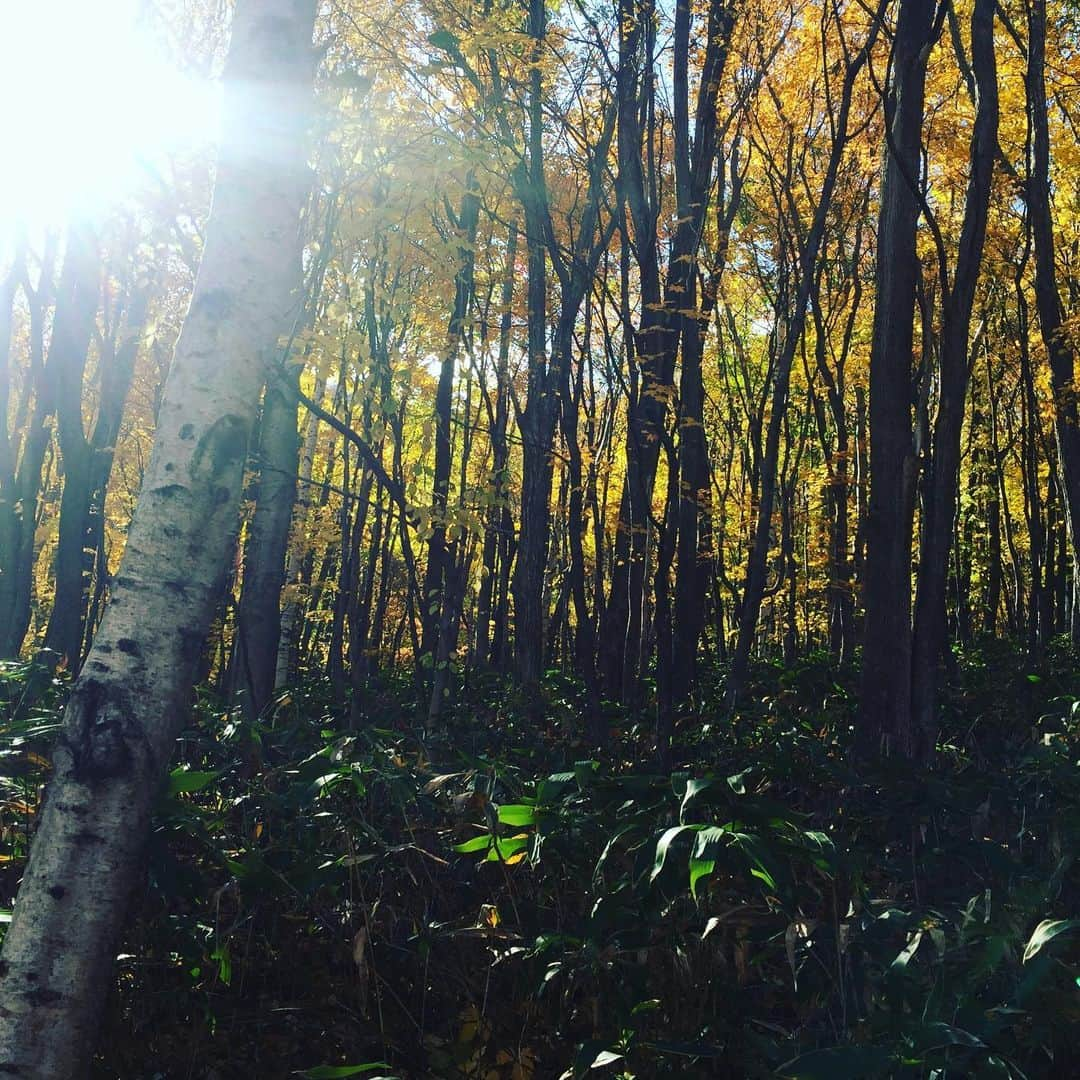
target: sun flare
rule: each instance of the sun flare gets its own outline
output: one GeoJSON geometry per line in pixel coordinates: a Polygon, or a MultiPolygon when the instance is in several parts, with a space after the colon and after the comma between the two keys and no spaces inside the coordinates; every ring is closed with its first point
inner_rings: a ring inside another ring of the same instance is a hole
{"type": "Polygon", "coordinates": [[[0,6],[0,92],[9,104],[3,133],[4,160],[0,170],[0,231],[55,225],[73,211],[99,215],[143,185],[171,154],[193,149],[216,138],[219,96],[215,84],[186,74],[147,27],[137,0],[109,0],[94,5],[76,0],[37,0],[0,6]]]}

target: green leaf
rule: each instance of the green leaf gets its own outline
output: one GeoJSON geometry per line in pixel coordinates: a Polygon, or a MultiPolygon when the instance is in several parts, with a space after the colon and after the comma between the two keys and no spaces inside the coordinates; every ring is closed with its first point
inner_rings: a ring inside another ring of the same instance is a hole
{"type": "Polygon", "coordinates": [[[609,1044],[598,1039],[591,1039],[581,1044],[573,1058],[573,1063],[558,1080],[580,1080],[591,1069],[596,1069],[615,1064],[623,1056],[607,1049],[609,1044]]]}
{"type": "Polygon", "coordinates": [[[696,858],[711,858],[718,848],[730,841],[732,833],[732,827],[729,823],[722,826],[695,826],[698,830],[693,849],[692,855],[696,858]]]}
{"type": "Polygon", "coordinates": [[[588,1040],[580,1047],[575,1055],[572,1068],[563,1074],[560,1080],[564,1078],[575,1080],[580,1080],[589,1070],[613,1064],[624,1056],[607,1049],[608,1044],[599,1040],[588,1040]]]}
{"type": "Polygon", "coordinates": [[[712,874],[715,869],[715,860],[691,857],[689,864],[689,886],[692,897],[697,900],[697,887],[700,880],[712,874]]]}
{"type": "Polygon", "coordinates": [[[1044,920],[1037,927],[1026,945],[1023,956],[1024,964],[1036,956],[1045,945],[1060,935],[1080,927],[1080,919],[1071,919],[1069,920],[1044,920]]]}
{"type": "Polygon", "coordinates": [[[507,860],[524,849],[530,842],[530,838],[525,836],[506,838],[496,838],[485,860],[494,862],[507,860]]]}
{"type": "Polygon", "coordinates": [[[726,778],[731,791],[737,795],[746,795],[746,788],[745,779],[751,770],[747,769],[726,778]]]}
{"type": "Polygon", "coordinates": [[[686,811],[690,803],[698,794],[712,786],[713,782],[711,779],[690,779],[687,784],[680,806],[680,821],[684,820],[686,811]]]}
{"type": "Polygon", "coordinates": [[[624,836],[633,831],[636,827],[633,823],[623,827],[609,838],[595,865],[592,878],[594,886],[599,883],[604,866],[615,844],[624,836]]]}
{"type": "Polygon", "coordinates": [[[919,930],[912,934],[904,948],[897,955],[890,965],[889,974],[902,974],[917,951],[923,938],[923,931],[919,930]]]}
{"type": "Polygon", "coordinates": [[[742,832],[731,832],[732,841],[747,858],[751,864],[750,871],[751,875],[760,880],[774,893],[777,889],[776,879],[766,863],[760,840],[756,837],[750,834],[742,832]]]}
{"type": "Polygon", "coordinates": [[[178,767],[171,772],[169,777],[168,796],[174,796],[181,793],[191,793],[203,790],[220,775],[216,772],[198,771],[178,767]]]}
{"type": "Polygon", "coordinates": [[[459,853],[473,853],[488,849],[491,845],[493,837],[490,834],[486,833],[470,840],[454,845],[453,850],[459,853]]]}
{"type": "Polygon", "coordinates": [[[514,827],[533,826],[536,822],[537,811],[534,806],[522,804],[500,805],[497,810],[498,822],[514,827]]]}
{"type": "Polygon", "coordinates": [[[892,1067],[893,1054],[885,1048],[869,1046],[843,1046],[809,1052],[791,1060],[777,1069],[777,1075],[795,1080],[867,1080],[882,1075],[892,1067]]]}
{"type": "Polygon", "coordinates": [[[751,875],[764,883],[768,888],[774,892],[778,889],[775,880],[769,872],[763,868],[759,867],[753,867],[750,871],[751,875]]]}
{"type": "Polygon", "coordinates": [[[668,828],[662,835],[656,846],[654,865],[650,875],[650,882],[655,881],[663,870],[671,844],[681,834],[688,831],[695,832],[699,830],[699,826],[689,825],[680,825],[668,828]]]}
{"type": "Polygon", "coordinates": [[[624,1055],[606,1050],[600,1052],[594,1060],[590,1068],[594,1069],[613,1063],[622,1059],[624,1055]]]}

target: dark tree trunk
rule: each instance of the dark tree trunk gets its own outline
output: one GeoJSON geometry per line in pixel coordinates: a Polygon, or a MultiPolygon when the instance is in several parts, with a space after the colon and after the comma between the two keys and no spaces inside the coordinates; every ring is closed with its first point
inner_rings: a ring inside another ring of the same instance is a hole
{"type": "Polygon", "coordinates": [[[518,232],[516,222],[511,222],[508,234],[500,299],[501,310],[496,368],[495,405],[490,439],[493,457],[491,491],[491,502],[486,515],[481,564],[481,579],[477,606],[475,655],[481,664],[492,664],[496,662],[492,647],[492,629],[498,579],[499,556],[505,546],[499,542],[508,494],[508,475],[509,449],[507,439],[509,404],[508,366],[512,327],[512,312],[518,232]]]}
{"type": "MultiPolygon", "coordinates": [[[[48,422],[55,410],[56,383],[46,362],[44,343],[46,313],[51,293],[51,278],[54,253],[50,247],[46,253],[37,290],[31,287],[24,259],[21,265],[23,291],[29,307],[29,379],[33,389],[33,405],[28,406],[29,394],[24,394],[16,414],[16,427],[21,429],[21,448],[18,455],[11,454],[12,472],[0,480],[0,513],[3,519],[1,538],[5,538],[0,550],[0,657],[19,656],[30,621],[34,566],[36,553],[35,536],[38,523],[43,468],[51,441],[48,422]]],[[[72,315],[64,313],[71,305],[70,281],[61,286],[53,324],[71,323],[72,315]]],[[[7,424],[7,415],[0,419],[7,424]]]]}
{"type": "Polygon", "coordinates": [[[451,224],[459,239],[453,306],[447,329],[447,339],[441,362],[434,409],[435,455],[432,488],[432,525],[423,590],[423,628],[421,652],[433,664],[438,651],[439,633],[445,621],[444,606],[453,606],[453,599],[447,600],[447,577],[452,572],[447,545],[450,482],[452,467],[452,431],[453,393],[458,356],[473,294],[475,244],[480,208],[480,193],[475,186],[475,176],[469,173],[459,212],[451,224]]]}
{"type": "Polygon", "coordinates": [[[912,719],[908,730],[908,754],[926,760],[933,755],[937,733],[936,709],[940,667],[946,642],[946,605],[949,564],[955,521],[965,403],[969,371],[969,343],[970,323],[984,245],[997,140],[998,105],[996,64],[993,39],[994,0],[976,0],[972,20],[972,67],[977,89],[977,110],[970,153],[969,180],[954,279],[949,289],[943,281],[943,321],[940,344],[940,389],[933,439],[933,453],[925,502],[911,666],[912,719]]]}
{"type": "MultiPolygon", "coordinates": [[[[49,350],[48,377],[54,383],[57,429],[64,475],[55,563],[54,603],[45,638],[45,646],[64,658],[73,669],[77,668],[81,653],[88,581],[85,551],[87,546],[89,526],[88,518],[94,480],[92,475],[94,452],[84,430],[83,403],[84,375],[101,293],[101,264],[96,238],[87,227],[74,226],[69,230],[58,303],[49,350]]],[[[99,364],[107,359],[102,353],[99,364]]]]}
{"type": "Polygon", "coordinates": [[[1074,353],[1071,336],[1063,330],[1064,312],[1056,281],[1055,250],[1050,189],[1050,144],[1045,76],[1046,0],[1031,0],[1028,10],[1028,59],[1026,81],[1030,143],[1030,172],[1027,185],[1027,202],[1034,243],[1035,295],[1042,339],[1048,354],[1053,392],[1056,447],[1074,567],[1080,551],[1080,413],[1074,381],[1074,353]]]}
{"type": "MultiPolygon", "coordinates": [[[[248,527],[240,598],[238,606],[234,658],[234,691],[239,692],[245,713],[251,718],[260,715],[273,697],[281,629],[281,597],[286,575],[286,556],[296,495],[300,445],[295,397],[279,384],[279,377],[270,377],[264,394],[256,462],[258,471],[254,512],[248,527]]],[[[299,382],[300,367],[293,365],[293,371],[280,373],[280,378],[299,382]]],[[[280,331],[287,332],[292,326],[283,324],[280,331]]]]}
{"type": "Polygon", "coordinates": [[[817,280],[816,266],[841,162],[847,144],[850,107],[856,78],[874,42],[879,24],[875,22],[863,46],[847,65],[837,112],[834,137],[820,195],[799,254],[799,281],[790,315],[786,321],[773,375],[769,418],[761,467],[761,485],[739,617],[738,634],[726,690],[728,708],[734,708],[745,680],[766,583],[767,563],[777,485],[782,430],[785,422],[792,366],[804,332],[811,291],[817,280]]]}
{"type": "Polygon", "coordinates": [[[912,425],[912,357],[918,256],[916,249],[927,55],[935,33],[933,0],[901,0],[892,53],[892,80],[886,99],[887,147],[883,171],[876,268],[876,301],[870,364],[869,434],[870,438],[870,489],[866,523],[865,616],[862,683],[859,712],[859,735],[865,746],[876,748],[883,737],[892,737],[905,752],[910,741],[911,601],[911,548],[917,468],[912,425]]]}

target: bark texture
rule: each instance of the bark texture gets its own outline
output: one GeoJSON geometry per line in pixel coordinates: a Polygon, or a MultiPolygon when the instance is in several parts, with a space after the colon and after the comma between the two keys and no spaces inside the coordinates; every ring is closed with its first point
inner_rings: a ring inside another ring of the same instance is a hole
{"type": "Polygon", "coordinates": [[[177,736],[184,725],[192,679],[234,543],[243,466],[268,358],[291,297],[298,224],[307,186],[304,139],[313,65],[311,45],[314,5],[308,0],[241,0],[236,9],[226,77],[225,116],[215,192],[202,263],[167,382],[152,457],[124,555],[102,623],[68,706],[54,756],[53,777],[0,962],[0,1074],[42,1080],[65,1080],[86,1075],[128,897],[135,880],[155,797],[177,736]]]}

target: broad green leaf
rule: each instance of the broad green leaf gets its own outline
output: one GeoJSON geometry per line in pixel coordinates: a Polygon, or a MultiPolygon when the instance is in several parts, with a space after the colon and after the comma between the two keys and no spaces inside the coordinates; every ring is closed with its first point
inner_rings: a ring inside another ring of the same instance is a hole
{"type": "Polygon", "coordinates": [[[497,810],[498,822],[514,827],[530,826],[536,824],[536,807],[523,804],[511,804],[509,805],[500,805],[497,810]]]}
{"type": "Polygon", "coordinates": [[[609,1064],[612,1064],[622,1059],[624,1055],[610,1051],[605,1050],[600,1052],[596,1057],[590,1067],[593,1069],[599,1068],[609,1064]]]}
{"type": "Polygon", "coordinates": [[[691,825],[680,825],[668,828],[662,835],[657,844],[653,868],[650,875],[650,882],[655,881],[663,869],[672,843],[679,835],[685,832],[697,832],[700,827],[691,825]]]}
{"type": "Polygon", "coordinates": [[[751,875],[761,881],[771,890],[775,892],[777,888],[776,882],[770,873],[765,869],[761,867],[752,867],[750,871],[751,875]]]}
{"type": "Polygon", "coordinates": [[[523,835],[507,838],[495,838],[491,848],[486,857],[486,861],[499,861],[516,862],[520,860],[513,857],[524,851],[530,841],[530,837],[523,835]]]}
{"type": "Polygon", "coordinates": [[[594,868],[592,880],[595,886],[600,881],[602,870],[615,844],[624,836],[634,830],[636,826],[632,824],[623,827],[610,837],[599,857],[594,868]]]}
{"type": "Polygon", "coordinates": [[[1080,927],[1080,919],[1070,919],[1068,920],[1045,920],[1038,925],[1028,942],[1024,950],[1023,959],[1025,963],[1037,955],[1044,946],[1052,940],[1062,934],[1080,927]]]}
{"type": "Polygon", "coordinates": [[[689,865],[689,885],[692,897],[696,900],[698,884],[702,878],[706,878],[714,872],[716,860],[691,857],[689,865]]]}
{"type": "Polygon", "coordinates": [[[744,770],[740,772],[727,777],[727,782],[732,792],[738,795],[746,795],[746,786],[745,779],[751,770],[744,770]]]}
{"type": "Polygon", "coordinates": [[[686,811],[690,803],[699,794],[712,786],[713,782],[711,779],[690,779],[687,784],[680,806],[680,821],[684,820],[686,811]]]}
{"type": "Polygon", "coordinates": [[[191,793],[203,790],[220,775],[215,772],[188,770],[180,767],[170,772],[168,791],[168,795],[172,796],[182,793],[191,793]]]}
{"type": "Polygon", "coordinates": [[[694,858],[711,858],[718,848],[730,841],[732,833],[732,827],[730,823],[722,826],[697,826],[698,831],[695,840],[692,854],[694,858]]]}
{"type": "Polygon", "coordinates": [[[472,853],[488,849],[492,842],[492,836],[487,833],[453,846],[453,850],[459,853],[472,853]]]}
{"type": "Polygon", "coordinates": [[[920,930],[912,934],[904,948],[897,955],[890,965],[889,970],[890,974],[902,974],[917,951],[922,940],[924,932],[920,930]]]}
{"type": "Polygon", "coordinates": [[[607,1048],[609,1044],[598,1040],[589,1040],[580,1046],[575,1056],[571,1069],[562,1074],[559,1080],[579,1080],[590,1070],[614,1063],[622,1058],[621,1054],[615,1053],[607,1048]]]}

